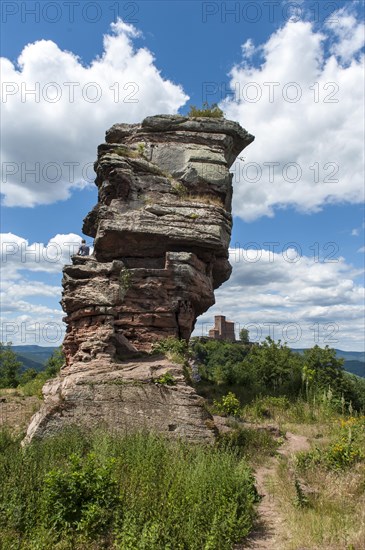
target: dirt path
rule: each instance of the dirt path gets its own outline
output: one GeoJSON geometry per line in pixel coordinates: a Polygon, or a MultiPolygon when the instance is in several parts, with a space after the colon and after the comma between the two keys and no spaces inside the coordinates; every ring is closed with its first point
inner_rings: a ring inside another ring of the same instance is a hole
{"type": "MultiPolygon", "coordinates": [[[[258,521],[254,530],[247,539],[244,544],[236,545],[235,550],[253,549],[258,550],[281,550],[279,544],[279,537],[281,530],[282,519],[280,516],[280,511],[277,503],[268,489],[270,481],[274,474],[280,458],[274,457],[264,466],[259,466],[255,472],[256,484],[258,491],[262,498],[258,508],[258,521]]],[[[310,445],[307,437],[297,435],[287,432],[285,442],[277,452],[284,457],[289,457],[296,452],[309,450],[310,445]]]]}

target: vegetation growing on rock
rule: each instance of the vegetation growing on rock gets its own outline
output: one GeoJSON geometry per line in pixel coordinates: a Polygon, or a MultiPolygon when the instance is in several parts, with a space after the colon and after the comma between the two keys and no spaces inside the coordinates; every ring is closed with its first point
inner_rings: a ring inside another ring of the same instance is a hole
{"type": "Polygon", "coordinates": [[[224,117],[224,113],[218,106],[215,102],[210,106],[208,102],[204,102],[202,108],[200,109],[195,106],[191,105],[189,110],[188,117],[201,117],[216,118],[220,118],[224,117]]]}

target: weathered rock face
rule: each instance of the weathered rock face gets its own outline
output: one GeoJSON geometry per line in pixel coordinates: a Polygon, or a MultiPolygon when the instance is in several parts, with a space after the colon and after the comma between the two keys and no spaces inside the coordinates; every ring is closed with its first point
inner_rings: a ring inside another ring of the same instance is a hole
{"type": "Polygon", "coordinates": [[[106,133],[106,143],[100,146],[95,167],[99,192],[98,204],[84,221],[84,233],[95,238],[94,256],[89,258],[74,258],[74,265],[65,267],[63,307],[67,314],[68,330],[64,345],[68,366],[76,360],[89,361],[103,351],[114,357],[133,350],[150,350],[152,343],[169,335],[189,339],[196,319],[214,303],[213,290],[227,280],[231,271],[228,256],[231,227],[231,207],[232,187],[229,169],[237,154],[254,139],[236,123],[220,119],[192,119],[176,116],[154,116],[137,125],[117,124],[106,133]],[[100,333],[96,339],[93,335],[96,330],[100,333]]]}
{"type": "Polygon", "coordinates": [[[31,420],[24,443],[29,443],[34,437],[41,438],[55,434],[64,427],[76,424],[90,429],[101,428],[124,433],[143,430],[159,432],[171,437],[179,437],[192,441],[210,442],[214,440],[215,428],[210,415],[204,408],[204,399],[198,396],[192,387],[187,384],[181,367],[164,358],[140,358],[112,365],[108,362],[100,359],[91,361],[86,369],[76,364],[72,372],[47,382],[43,389],[45,403],[31,420]],[[169,386],[154,382],[168,372],[175,380],[175,385],[169,386]]]}
{"type": "MultiPolygon", "coordinates": [[[[131,418],[140,418],[151,427],[161,426],[161,430],[197,439],[211,437],[204,423],[206,416],[194,391],[180,378],[177,386],[162,388],[152,383],[152,371],[166,369],[166,360],[134,360],[133,353],[150,351],[156,341],[171,336],[189,340],[197,317],[214,303],[214,290],[230,277],[231,270],[228,255],[231,227],[232,178],[229,169],[236,157],[254,138],[236,123],[224,119],[192,118],[173,115],[147,117],[141,124],[116,124],[106,134],[106,143],[99,146],[95,168],[99,193],[97,205],[84,220],[83,232],[94,238],[94,254],[89,257],[73,257],[73,264],[64,268],[62,305],[66,313],[67,333],[63,344],[66,360],[60,378],[45,387],[49,407],[34,418],[28,436],[46,433],[73,419],[104,419],[108,416],[100,405],[101,400],[118,420],[115,425],[129,425],[131,418]],[[90,376],[93,381],[93,392],[89,389],[90,376]],[[189,431],[189,418],[195,427],[189,431]],[[131,371],[133,383],[127,379],[131,371]],[[193,422],[194,415],[201,420],[193,422]]],[[[168,370],[179,368],[170,364],[168,370]]]]}

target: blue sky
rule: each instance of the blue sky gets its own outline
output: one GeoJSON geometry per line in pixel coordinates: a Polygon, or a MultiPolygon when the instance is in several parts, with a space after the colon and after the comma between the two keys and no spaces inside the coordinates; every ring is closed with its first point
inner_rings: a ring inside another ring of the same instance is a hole
{"type": "Polygon", "coordinates": [[[97,195],[91,167],[105,132],[114,122],[138,122],[146,116],[163,112],[186,114],[190,104],[201,105],[205,100],[219,103],[227,118],[237,121],[257,138],[234,165],[234,225],[231,244],[232,278],[216,292],[216,305],[197,321],[196,335],[206,333],[216,313],[224,313],[240,327],[248,327],[253,340],[269,335],[286,340],[294,347],[306,347],[316,343],[349,350],[364,350],[363,278],[364,270],[364,228],[363,117],[364,59],[363,2],[266,1],[216,2],[183,1],[93,2],[60,2],[2,2],[2,180],[2,339],[21,344],[57,345],[62,339],[64,328],[59,304],[63,263],[68,263],[71,246],[80,241],[82,220],[95,203],[97,195]]]}

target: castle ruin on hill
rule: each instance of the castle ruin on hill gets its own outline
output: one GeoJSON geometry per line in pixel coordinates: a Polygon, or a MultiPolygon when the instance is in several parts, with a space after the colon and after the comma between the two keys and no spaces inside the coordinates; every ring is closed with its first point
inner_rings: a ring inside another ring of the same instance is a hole
{"type": "Polygon", "coordinates": [[[235,323],[231,321],[227,321],[225,316],[221,315],[217,315],[219,316],[215,316],[215,323],[214,328],[210,329],[208,333],[208,337],[213,339],[234,342],[236,341],[235,332],[235,323]]]}

